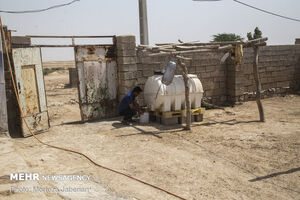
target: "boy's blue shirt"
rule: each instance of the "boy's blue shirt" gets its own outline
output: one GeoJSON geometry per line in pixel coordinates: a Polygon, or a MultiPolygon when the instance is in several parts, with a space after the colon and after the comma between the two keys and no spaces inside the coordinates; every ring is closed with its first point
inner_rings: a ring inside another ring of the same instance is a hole
{"type": "Polygon", "coordinates": [[[125,109],[127,109],[129,106],[129,104],[133,104],[135,100],[135,95],[132,94],[132,91],[131,91],[127,93],[122,99],[118,107],[118,111],[119,113],[125,109]]]}

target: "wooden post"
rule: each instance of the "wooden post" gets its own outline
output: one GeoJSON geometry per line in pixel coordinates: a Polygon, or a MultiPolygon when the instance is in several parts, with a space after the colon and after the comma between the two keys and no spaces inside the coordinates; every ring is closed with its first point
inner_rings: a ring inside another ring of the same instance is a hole
{"type": "Polygon", "coordinates": [[[254,45],[253,47],[254,53],[253,71],[254,78],[256,85],[256,100],[259,112],[260,117],[260,121],[263,122],[265,121],[264,115],[263,106],[261,102],[261,84],[258,71],[258,53],[259,47],[254,45]]]}
{"type": "Polygon", "coordinates": [[[188,80],[189,80],[188,75],[188,71],[186,67],[185,63],[184,63],[179,59],[178,58],[178,62],[181,68],[182,68],[184,84],[185,86],[185,92],[186,108],[186,125],[185,129],[187,130],[191,130],[191,126],[190,128],[191,122],[191,112],[190,99],[189,94],[190,90],[188,80]]]}

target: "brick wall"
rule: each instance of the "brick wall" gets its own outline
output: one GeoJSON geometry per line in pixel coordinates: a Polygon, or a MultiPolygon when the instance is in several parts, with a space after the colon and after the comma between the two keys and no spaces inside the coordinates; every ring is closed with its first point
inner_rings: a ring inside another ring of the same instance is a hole
{"type": "MultiPolygon", "coordinates": [[[[220,65],[220,61],[225,52],[211,52],[189,53],[184,54],[185,57],[193,58],[186,63],[189,73],[197,75],[203,84],[204,92],[204,98],[209,102],[220,105],[242,101],[252,100],[255,96],[255,83],[253,77],[253,63],[254,57],[252,48],[244,48],[244,57],[240,66],[235,67],[231,59],[227,59],[226,63],[220,65]]],[[[288,92],[299,89],[300,81],[300,45],[283,45],[279,46],[272,46],[260,47],[259,54],[259,73],[262,83],[263,97],[285,94],[288,92]]],[[[147,53],[137,47],[134,51],[135,43],[134,36],[119,36],[117,39],[119,78],[119,92],[120,98],[127,92],[137,85],[143,88],[148,77],[154,75],[154,71],[163,69],[170,60],[170,56],[163,56],[149,57],[147,53]]],[[[144,104],[143,96],[139,98],[140,104],[144,104]]],[[[181,74],[179,67],[175,74],[181,74]]]]}
{"type": "MultiPolygon", "coordinates": [[[[193,60],[185,62],[189,72],[189,73],[197,75],[200,79],[203,85],[204,91],[204,96],[211,102],[221,102],[225,103],[227,101],[226,74],[226,64],[220,64],[220,60],[225,53],[190,53],[183,56],[191,58],[193,60]]],[[[164,68],[171,58],[167,56],[148,57],[144,52],[138,51],[137,68],[137,75],[138,85],[143,88],[146,81],[148,77],[153,75],[155,70],[160,70],[164,68]]],[[[176,74],[181,74],[180,68],[178,66],[176,74]]],[[[143,100],[140,101],[143,102],[143,100]]]]}
{"type": "Polygon", "coordinates": [[[118,75],[118,80],[119,84],[118,89],[118,96],[119,100],[137,84],[137,62],[136,49],[135,51],[136,45],[135,36],[129,35],[125,35],[123,36],[118,36],[116,39],[117,53],[118,75]]]}
{"type": "MultiPolygon", "coordinates": [[[[274,96],[287,93],[299,89],[300,77],[300,46],[296,45],[283,45],[279,46],[269,46],[261,47],[259,51],[259,74],[262,86],[262,93],[263,97],[274,96]]],[[[253,72],[252,65],[254,57],[253,53],[253,49],[249,48],[245,50],[245,54],[244,58],[242,62],[241,69],[243,85],[243,94],[240,94],[239,101],[245,101],[250,100],[254,98],[255,84],[253,77],[253,72]]]]}

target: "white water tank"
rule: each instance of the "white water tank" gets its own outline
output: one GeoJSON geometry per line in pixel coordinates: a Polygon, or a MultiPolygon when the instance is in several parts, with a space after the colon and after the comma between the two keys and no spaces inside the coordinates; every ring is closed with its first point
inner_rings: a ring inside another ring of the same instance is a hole
{"type": "MultiPolygon", "coordinates": [[[[185,88],[183,79],[182,75],[175,75],[173,80],[171,84],[167,86],[162,83],[162,75],[155,75],[148,78],[145,85],[144,90],[144,95],[145,101],[148,107],[152,111],[163,111],[161,112],[170,111],[176,111],[185,109],[185,88]]],[[[203,96],[203,88],[201,82],[197,76],[198,75],[189,74],[190,98],[191,108],[193,109],[201,107],[201,100],[203,96]]]]}

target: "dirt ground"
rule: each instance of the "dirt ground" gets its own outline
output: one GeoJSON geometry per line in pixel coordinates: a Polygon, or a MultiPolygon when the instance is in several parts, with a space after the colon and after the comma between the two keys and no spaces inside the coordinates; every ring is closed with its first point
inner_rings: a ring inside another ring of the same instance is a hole
{"type": "MultiPolygon", "coordinates": [[[[51,127],[48,131],[37,136],[42,140],[50,144],[70,148],[89,155],[94,161],[105,166],[125,173],[148,182],[190,200],[207,199],[261,199],[265,200],[284,199],[300,199],[300,96],[291,95],[284,97],[279,97],[262,100],[267,121],[263,124],[255,120],[259,119],[256,102],[249,102],[222,110],[210,110],[206,111],[203,122],[192,123],[192,132],[183,131],[181,126],[164,126],[154,123],[146,125],[135,124],[129,127],[121,125],[118,118],[104,121],[92,122],[81,124],[76,88],[64,88],[69,79],[66,71],[57,71],[45,77],[46,89],[51,127]]],[[[95,166],[83,157],[44,146],[36,142],[33,137],[16,139],[0,138],[0,199],[99,199],[103,200],[122,199],[151,200],[169,200],[176,198],[123,176],[116,174],[95,166]],[[8,174],[18,172],[36,172],[42,174],[75,174],[90,175],[93,180],[82,182],[78,181],[67,182],[31,181],[13,182],[8,180],[8,174]],[[90,187],[90,192],[62,192],[56,193],[44,192],[40,193],[28,192],[9,192],[11,185],[17,186],[32,185],[43,187],[61,187],[65,186],[90,187]]]]}

